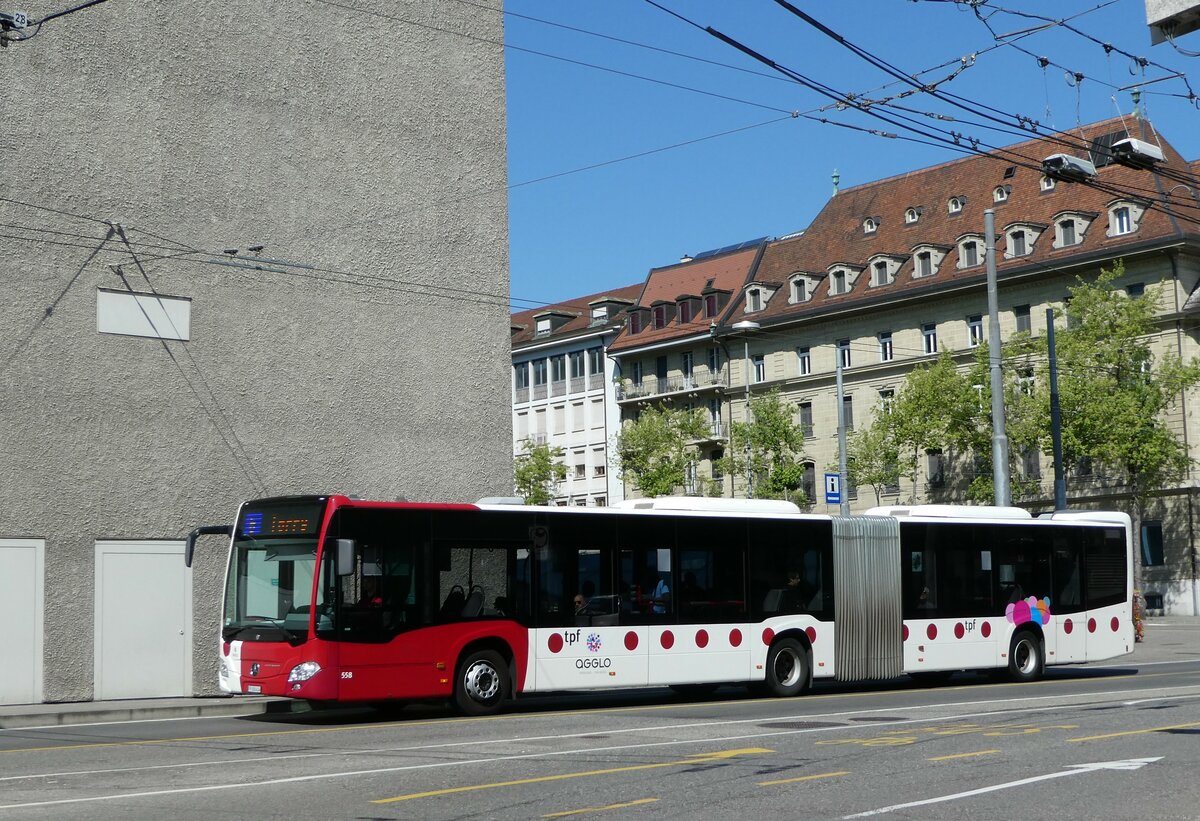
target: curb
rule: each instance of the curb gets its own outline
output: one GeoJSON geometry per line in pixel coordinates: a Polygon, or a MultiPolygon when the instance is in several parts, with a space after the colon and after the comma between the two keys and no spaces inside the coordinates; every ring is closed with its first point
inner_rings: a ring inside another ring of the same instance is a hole
{"type": "Polygon", "coordinates": [[[151,701],[122,706],[117,702],[100,706],[95,702],[32,705],[17,712],[6,713],[0,708],[0,730],[53,726],[65,726],[96,723],[161,719],[206,717],[222,717],[306,712],[309,708],[306,702],[290,699],[256,699],[252,700],[215,698],[190,700],[186,703],[155,704],[151,701]]]}

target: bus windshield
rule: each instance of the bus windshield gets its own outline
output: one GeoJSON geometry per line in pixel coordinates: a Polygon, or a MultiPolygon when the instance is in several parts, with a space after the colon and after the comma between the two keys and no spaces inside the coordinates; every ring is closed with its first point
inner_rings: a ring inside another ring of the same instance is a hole
{"type": "Polygon", "coordinates": [[[296,645],[306,639],[310,614],[315,606],[321,614],[321,600],[313,600],[313,582],[316,571],[317,537],[323,504],[311,502],[303,504],[246,505],[236,527],[225,595],[223,634],[224,640],[288,641],[296,645]]]}

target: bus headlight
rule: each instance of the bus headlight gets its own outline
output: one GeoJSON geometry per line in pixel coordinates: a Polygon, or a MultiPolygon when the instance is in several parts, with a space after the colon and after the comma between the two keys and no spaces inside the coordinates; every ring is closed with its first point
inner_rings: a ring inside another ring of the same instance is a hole
{"type": "Polygon", "coordinates": [[[312,661],[307,661],[295,666],[290,672],[288,678],[288,682],[301,682],[309,680],[321,670],[320,664],[312,661]]]}

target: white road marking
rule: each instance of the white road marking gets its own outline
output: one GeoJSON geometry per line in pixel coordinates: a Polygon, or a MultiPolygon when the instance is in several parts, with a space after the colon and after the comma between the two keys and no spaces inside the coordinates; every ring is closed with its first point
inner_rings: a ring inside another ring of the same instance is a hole
{"type": "Polygon", "coordinates": [[[843,816],[843,821],[883,814],[903,809],[951,801],[1048,780],[1102,770],[1137,770],[1149,763],[1159,761],[1163,757],[1152,757],[1085,764],[1069,765],[1065,770],[954,794],[896,805],[851,815],[843,816]]]}

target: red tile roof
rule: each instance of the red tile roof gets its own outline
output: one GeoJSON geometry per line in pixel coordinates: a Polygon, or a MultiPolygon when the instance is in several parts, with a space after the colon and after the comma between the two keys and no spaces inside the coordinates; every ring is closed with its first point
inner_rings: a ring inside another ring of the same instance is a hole
{"type": "MultiPolygon", "coordinates": [[[[608,298],[632,303],[642,291],[644,284],[639,283],[571,299],[567,301],[513,313],[509,322],[514,328],[521,327],[512,333],[510,340],[512,347],[535,341],[535,317],[548,312],[568,314],[573,317],[550,334],[537,337],[536,341],[541,342],[552,339],[560,339],[592,329],[590,303],[608,298]]],[[[619,313],[606,325],[613,325],[624,321],[625,313],[619,313]]]]}
{"type": "MultiPolygon", "coordinates": [[[[769,243],[755,272],[755,281],[781,286],[794,273],[803,272],[823,277],[810,301],[788,305],[788,288],[781,288],[764,310],[750,314],[756,321],[797,316],[952,282],[985,278],[983,247],[980,242],[979,264],[959,271],[957,241],[966,234],[983,234],[983,209],[992,208],[995,214],[997,268],[999,275],[1033,265],[1050,268],[1065,260],[1090,255],[1119,257],[1123,248],[1198,232],[1195,222],[1176,220],[1159,209],[1147,209],[1135,233],[1106,238],[1108,204],[1123,197],[1163,201],[1162,193],[1180,183],[1155,171],[1139,170],[1114,163],[1099,168],[1096,183],[1111,191],[1059,180],[1053,191],[1041,191],[1041,159],[1056,153],[1085,154],[1040,137],[1003,149],[1005,157],[977,155],[850,188],[833,196],[802,236],[769,243]],[[864,269],[847,295],[829,296],[827,271],[838,262],[862,268],[876,255],[894,255],[905,259],[891,284],[870,287],[871,271],[864,269]],[[1054,217],[1066,211],[1096,215],[1079,245],[1054,250],[1054,217]],[[1005,260],[1005,228],[1018,223],[1046,227],[1028,256],[1005,260]],[[913,249],[920,244],[949,248],[935,276],[913,279],[913,249]],[[947,203],[953,197],[966,199],[960,214],[948,214],[947,203]],[[1000,186],[1011,186],[1006,202],[993,203],[993,191],[1000,186]],[[904,215],[909,208],[921,209],[916,223],[906,225],[904,215]],[[866,218],[879,219],[876,232],[864,234],[863,223],[866,218]]],[[[1161,169],[1185,177],[1195,189],[1194,168],[1158,136],[1148,121],[1113,119],[1058,136],[1076,143],[1120,131],[1163,148],[1166,159],[1161,169]]],[[[743,318],[744,305],[738,305],[728,319],[732,322],[743,318]]],[[[1177,212],[1194,220],[1200,211],[1183,208],[1177,212]]]]}

